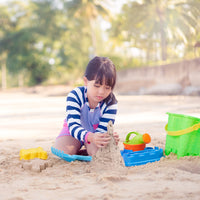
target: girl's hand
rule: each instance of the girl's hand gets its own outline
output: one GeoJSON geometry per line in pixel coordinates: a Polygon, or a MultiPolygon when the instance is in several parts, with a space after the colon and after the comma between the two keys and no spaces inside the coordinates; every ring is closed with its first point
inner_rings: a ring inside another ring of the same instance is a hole
{"type": "Polygon", "coordinates": [[[119,140],[119,136],[116,131],[115,133],[114,131],[113,136],[115,140],[117,146],[118,145],[120,138],[119,140]]]}
{"type": "Polygon", "coordinates": [[[104,146],[108,145],[109,142],[111,138],[110,137],[107,133],[97,133],[93,134],[95,133],[90,133],[88,136],[88,141],[93,143],[99,148],[106,147],[104,146]]]}

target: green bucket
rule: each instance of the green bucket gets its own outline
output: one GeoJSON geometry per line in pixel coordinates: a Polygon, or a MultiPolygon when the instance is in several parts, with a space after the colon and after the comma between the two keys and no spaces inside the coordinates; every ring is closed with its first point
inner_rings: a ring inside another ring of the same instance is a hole
{"type": "Polygon", "coordinates": [[[166,132],[167,132],[165,150],[165,154],[168,155],[172,152],[176,154],[178,158],[185,156],[200,156],[200,118],[179,114],[171,113],[167,112],[168,116],[168,123],[165,128],[166,132]]]}

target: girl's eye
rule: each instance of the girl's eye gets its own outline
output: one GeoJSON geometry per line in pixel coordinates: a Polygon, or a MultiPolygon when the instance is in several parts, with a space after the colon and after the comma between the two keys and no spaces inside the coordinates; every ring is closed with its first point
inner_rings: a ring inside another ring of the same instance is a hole
{"type": "Polygon", "coordinates": [[[101,86],[98,84],[94,84],[95,87],[99,88],[101,86]]]}
{"type": "Polygon", "coordinates": [[[106,86],[106,90],[110,90],[112,88],[110,86],[106,86]]]}

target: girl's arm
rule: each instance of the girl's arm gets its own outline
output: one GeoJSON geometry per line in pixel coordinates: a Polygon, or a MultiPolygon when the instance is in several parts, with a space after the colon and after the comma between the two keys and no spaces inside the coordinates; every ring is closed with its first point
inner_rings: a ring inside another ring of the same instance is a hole
{"type": "MultiPolygon", "coordinates": [[[[89,134],[88,137],[88,141],[94,142],[97,146],[98,147],[102,147],[106,146],[109,142],[110,141],[110,137],[107,133],[107,130],[108,122],[111,120],[113,123],[114,124],[117,112],[117,104],[113,104],[110,106],[103,105],[102,109],[103,111],[102,118],[101,116],[100,121],[98,127],[95,131],[95,134],[89,134]],[[102,134],[103,133],[105,134],[102,134]]],[[[117,145],[119,141],[119,136],[115,131],[113,134],[116,144],[117,145]]]]}
{"type": "Polygon", "coordinates": [[[67,117],[66,118],[69,130],[71,135],[78,140],[81,141],[85,142],[85,137],[87,134],[89,132],[82,127],[80,117],[81,119],[81,112],[80,114],[81,107],[83,104],[83,100],[82,94],[83,96],[83,91],[79,88],[77,88],[68,94],[67,99],[67,105],[66,109],[67,113],[67,117]]]}

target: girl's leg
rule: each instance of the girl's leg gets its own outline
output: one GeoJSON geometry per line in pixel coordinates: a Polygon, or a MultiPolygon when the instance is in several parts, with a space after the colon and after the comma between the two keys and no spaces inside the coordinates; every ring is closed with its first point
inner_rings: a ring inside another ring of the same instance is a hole
{"type": "Polygon", "coordinates": [[[72,155],[77,154],[77,153],[80,149],[81,148],[81,144],[80,141],[77,140],[70,135],[66,135],[68,136],[61,136],[57,138],[55,144],[55,148],[59,150],[64,151],[64,153],[72,155]]]}
{"type": "Polygon", "coordinates": [[[87,151],[88,155],[92,156],[95,155],[98,150],[98,148],[95,144],[91,144],[85,143],[85,144],[87,151]]]}

